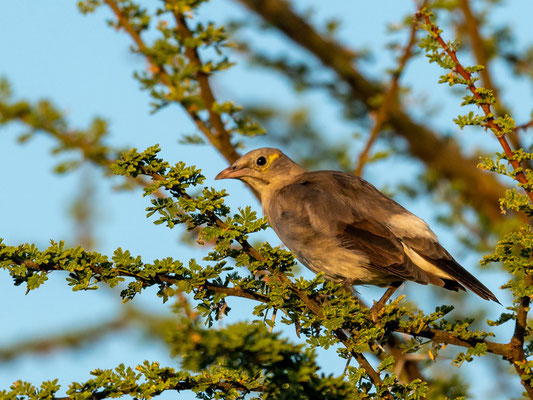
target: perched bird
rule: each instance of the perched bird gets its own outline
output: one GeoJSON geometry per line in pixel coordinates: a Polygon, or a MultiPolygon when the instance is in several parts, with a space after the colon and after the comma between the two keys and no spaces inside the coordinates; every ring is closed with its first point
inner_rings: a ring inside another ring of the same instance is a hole
{"type": "Polygon", "coordinates": [[[318,171],[310,172],[301,167],[276,148],[261,148],[247,153],[217,175],[215,179],[239,179],[249,185],[260,195],[263,211],[270,224],[281,240],[296,256],[298,260],[314,272],[323,272],[328,279],[353,285],[366,284],[385,286],[411,280],[421,284],[429,283],[455,291],[469,289],[484,299],[499,302],[494,294],[456,261],[443,247],[425,222],[385,195],[364,179],[346,173],[334,171],[318,171]]]}

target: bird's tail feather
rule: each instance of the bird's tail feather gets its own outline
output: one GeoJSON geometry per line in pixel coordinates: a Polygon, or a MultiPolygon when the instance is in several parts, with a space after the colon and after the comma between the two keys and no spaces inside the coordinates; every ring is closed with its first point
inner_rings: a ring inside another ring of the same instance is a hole
{"type": "Polygon", "coordinates": [[[441,270],[454,279],[443,279],[445,283],[444,287],[448,289],[457,291],[463,289],[462,285],[485,300],[491,300],[499,304],[501,304],[494,294],[476,278],[453,259],[441,259],[439,260],[430,260],[435,263],[441,270]]]}

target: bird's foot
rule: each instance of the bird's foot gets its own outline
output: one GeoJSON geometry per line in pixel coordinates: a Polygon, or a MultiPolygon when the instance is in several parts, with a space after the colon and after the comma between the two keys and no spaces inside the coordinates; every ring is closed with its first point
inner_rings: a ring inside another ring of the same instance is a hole
{"type": "Polygon", "coordinates": [[[342,286],[345,291],[351,295],[357,297],[357,292],[354,287],[354,283],[352,279],[344,279],[346,280],[342,281],[342,286]]]}

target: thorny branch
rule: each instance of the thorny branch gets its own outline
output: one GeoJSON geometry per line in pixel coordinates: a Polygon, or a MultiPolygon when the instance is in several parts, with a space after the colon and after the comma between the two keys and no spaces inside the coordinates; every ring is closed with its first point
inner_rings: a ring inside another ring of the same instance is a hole
{"type": "MultiPolygon", "coordinates": [[[[484,66],[484,69],[479,72],[484,87],[491,90],[497,100],[495,106],[496,111],[499,116],[505,114],[505,107],[504,107],[500,97],[498,88],[494,85],[491,73],[490,62],[487,52],[487,47],[484,42],[480,32],[480,21],[473,12],[470,5],[470,0],[460,0],[459,6],[463,13],[464,17],[464,25],[469,37],[470,37],[471,45],[477,64],[484,66]]],[[[513,133],[509,134],[509,140],[514,148],[523,148],[523,146],[518,135],[518,131],[516,128],[513,133]]]]}
{"type": "MultiPolygon", "coordinates": [[[[483,339],[474,339],[466,340],[459,337],[450,332],[443,331],[427,327],[419,331],[414,331],[407,328],[399,327],[394,331],[416,337],[423,337],[431,340],[436,343],[450,344],[465,347],[475,347],[476,344],[481,343],[486,344],[488,352],[510,358],[512,349],[510,343],[498,343],[483,339]]],[[[265,303],[269,302],[269,297],[265,295],[238,287],[227,287],[212,283],[205,283],[202,288],[203,289],[230,296],[249,299],[265,303]]],[[[16,265],[23,265],[31,269],[48,272],[51,271],[62,271],[63,267],[56,265],[42,265],[30,260],[12,260],[16,265]]],[[[323,317],[321,305],[300,291],[292,285],[292,282],[288,281],[291,285],[291,289],[301,298],[311,311],[321,318],[323,317]]],[[[179,280],[169,277],[168,275],[159,273],[154,276],[153,281],[157,283],[177,284],[179,280]]],[[[144,279],[146,283],[150,283],[148,278],[143,278],[125,271],[118,270],[118,275],[124,277],[140,279],[144,279]]],[[[95,273],[101,273],[103,272],[98,266],[92,265],[87,266],[95,273]]],[[[279,279],[283,282],[289,279],[284,275],[280,274],[279,279]]],[[[252,252],[244,251],[248,254],[255,258],[252,252]]],[[[243,241],[243,248],[249,242],[243,241]]]]}
{"type": "MultiPolygon", "coordinates": [[[[502,129],[495,121],[494,115],[491,109],[491,105],[485,102],[479,105],[486,117],[485,126],[491,130],[495,135],[513,168],[516,172],[515,179],[522,184],[527,186],[522,187],[532,202],[533,200],[533,194],[527,185],[529,184],[526,176],[522,169],[519,161],[515,160],[513,152],[502,129]]],[[[432,23],[428,15],[418,11],[417,18],[423,18],[430,29],[433,36],[449,57],[454,61],[455,65],[454,72],[458,73],[468,82],[467,87],[477,100],[484,100],[476,87],[471,73],[467,71],[459,61],[457,57],[456,51],[449,46],[440,35],[438,27],[432,23]]]]}
{"type": "MultiPolygon", "coordinates": [[[[209,81],[208,74],[202,71],[202,63],[200,57],[196,48],[187,46],[185,50],[185,53],[191,64],[196,70],[196,78],[200,87],[200,93],[204,101],[206,109],[207,109],[211,126],[215,129],[216,136],[222,144],[231,146],[230,141],[230,135],[225,128],[224,124],[219,113],[213,112],[213,107],[215,103],[215,99],[209,81]]],[[[183,39],[184,44],[186,47],[187,39],[191,39],[193,36],[187,24],[185,16],[173,10],[173,14],[177,25],[177,31],[183,39]]]]}
{"type": "Polygon", "coordinates": [[[485,68],[479,72],[485,87],[493,91],[495,98],[499,98],[497,87],[494,85],[490,71],[489,61],[483,40],[479,31],[479,20],[474,14],[470,6],[470,0],[460,0],[459,4],[464,16],[464,25],[470,38],[472,48],[477,64],[485,66],[485,68]]]}
{"type": "MultiPolygon", "coordinates": [[[[523,296],[520,301],[516,314],[516,320],[514,334],[508,346],[506,358],[511,362],[521,377],[521,382],[531,398],[533,398],[533,383],[531,378],[522,378],[529,375],[525,368],[526,356],[524,350],[524,337],[526,332],[527,322],[530,300],[530,296],[523,296]]],[[[531,201],[533,201],[533,193],[530,188],[530,184],[519,161],[513,158],[513,151],[508,142],[504,131],[496,122],[489,103],[483,102],[477,105],[483,110],[486,118],[484,123],[486,128],[489,128],[495,135],[498,140],[515,172],[514,178],[519,182],[531,201]]],[[[453,60],[455,66],[453,71],[463,77],[467,83],[467,88],[474,96],[478,100],[482,100],[482,97],[475,85],[472,74],[465,69],[458,59],[455,49],[450,47],[441,36],[439,28],[431,21],[428,12],[419,11],[417,14],[417,19],[424,19],[430,33],[449,57],[453,60]]],[[[526,274],[525,278],[528,285],[533,285],[533,276],[526,274]]]]}

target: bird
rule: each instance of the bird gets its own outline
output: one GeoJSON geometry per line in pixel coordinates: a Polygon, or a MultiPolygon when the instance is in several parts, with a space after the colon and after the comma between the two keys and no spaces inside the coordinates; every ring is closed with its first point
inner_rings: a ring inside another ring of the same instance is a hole
{"type": "Polygon", "coordinates": [[[237,179],[247,184],[259,195],[263,211],[270,225],[283,243],[303,265],[316,273],[322,272],[325,279],[349,285],[372,285],[395,288],[405,281],[413,281],[422,285],[431,284],[455,291],[468,289],[482,298],[499,303],[495,295],[475,277],[459,264],[440,243],[436,235],[424,221],[384,194],[363,178],[348,173],[330,170],[310,171],[303,168],[277,148],[260,148],[249,152],[239,158],[230,166],[219,173],[214,179],[237,179]]]}

